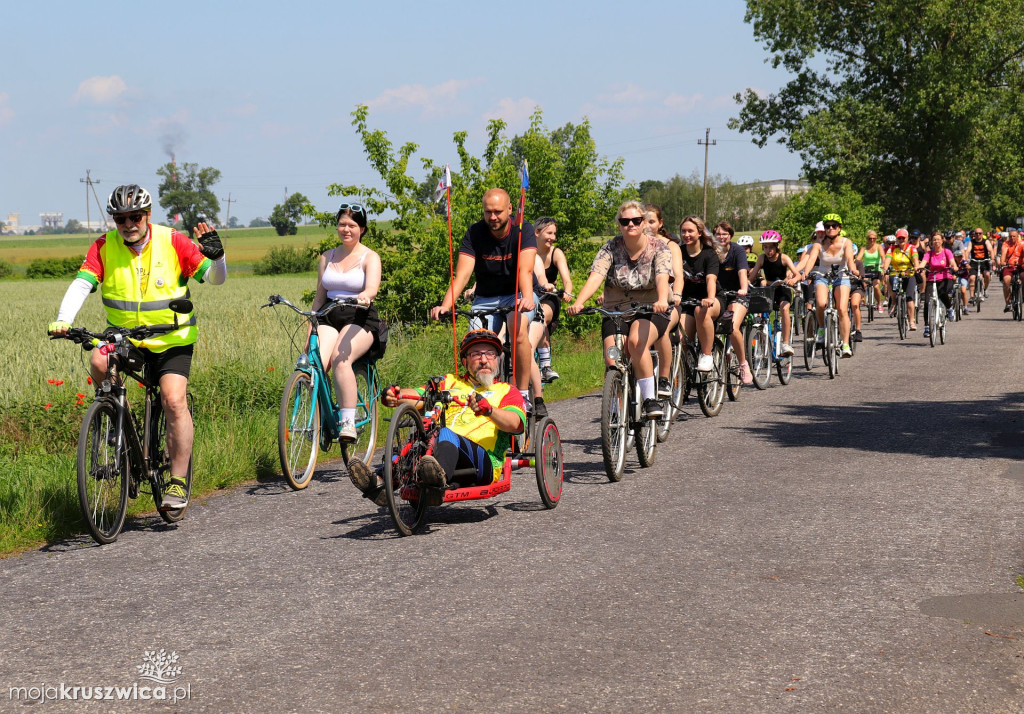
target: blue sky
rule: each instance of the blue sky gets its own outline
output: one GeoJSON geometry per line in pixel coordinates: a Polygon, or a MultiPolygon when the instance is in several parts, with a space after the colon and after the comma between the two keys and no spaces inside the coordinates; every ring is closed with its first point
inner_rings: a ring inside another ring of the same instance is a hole
{"type": "Polygon", "coordinates": [[[23,224],[37,224],[40,211],[63,211],[65,218],[85,219],[84,171],[91,169],[101,200],[118,183],[137,182],[156,192],[156,169],[168,160],[165,149],[172,145],[178,159],[222,170],[217,196],[234,198],[230,211],[244,222],[269,213],[287,191],[301,191],[321,208],[329,208],[328,183],[375,183],[349,122],[355,104],[369,104],[371,126],[385,129],[394,143],[417,142],[422,156],[456,163],[450,135],[466,129],[473,152],[479,154],[488,118],[501,116],[517,134],[536,105],[542,107],[549,129],[589,116],[600,154],[625,157],[628,180],[659,179],[703,169],[704,151],[697,143],[711,127],[710,171],[741,181],[799,176],[800,160],[773,142],[762,150],[725,125],[739,110],[730,97],[748,87],[770,93],[785,83],[787,75],[764,62],[766,54],[743,21],[745,3],[734,0],[707,3],[644,1],[622,4],[559,1],[492,4],[441,1],[429,3],[271,2],[179,2],[163,4],[109,0],[102,3],[65,2],[21,3],[5,8],[5,36],[0,47],[0,219],[17,210],[23,224]]]}

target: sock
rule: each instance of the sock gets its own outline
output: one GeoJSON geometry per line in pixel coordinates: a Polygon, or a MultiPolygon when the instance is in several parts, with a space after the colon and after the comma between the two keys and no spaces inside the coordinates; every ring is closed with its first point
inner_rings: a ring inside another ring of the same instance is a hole
{"type": "Polygon", "coordinates": [[[641,395],[644,400],[656,398],[655,385],[655,377],[652,377],[637,379],[637,384],[640,391],[641,395]]]}
{"type": "Polygon", "coordinates": [[[340,408],[340,421],[344,423],[345,421],[349,421],[354,423],[355,419],[356,409],[354,408],[340,408]]]}
{"type": "Polygon", "coordinates": [[[537,352],[538,358],[538,363],[540,367],[551,366],[551,348],[538,348],[537,352]]]}
{"type": "Polygon", "coordinates": [[[529,400],[529,389],[525,390],[519,389],[520,393],[524,402],[528,402],[529,400]]]}

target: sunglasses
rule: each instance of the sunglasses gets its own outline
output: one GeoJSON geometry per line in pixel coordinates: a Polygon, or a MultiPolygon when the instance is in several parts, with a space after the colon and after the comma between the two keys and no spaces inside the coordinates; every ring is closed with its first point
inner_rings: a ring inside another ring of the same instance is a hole
{"type": "Polygon", "coordinates": [[[631,224],[635,226],[641,225],[644,221],[643,217],[638,216],[630,218],[620,217],[618,220],[619,225],[624,227],[631,224]]]}
{"type": "Polygon", "coordinates": [[[136,213],[134,214],[125,214],[113,215],[112,220],[118,225],[122,225],[127,221],[137,224],[145,220],[147,213],[136,213]]]}
{"type": "Polygon", "coordinates": [[[338,209],[338,213],[346,211],[350,211],[354,213],[359,213],[366,217],[366,211],[363,205],[356,203],[342,203],[338,209]]]}
{"type": "Polygon", "coordinates": [[[841,224],[837,223],[835,223],[829,222],[831,223],[826,223],[825,222],[824,227],[826,230],[831,229],[836,229],[841,227],[841,224]]]}

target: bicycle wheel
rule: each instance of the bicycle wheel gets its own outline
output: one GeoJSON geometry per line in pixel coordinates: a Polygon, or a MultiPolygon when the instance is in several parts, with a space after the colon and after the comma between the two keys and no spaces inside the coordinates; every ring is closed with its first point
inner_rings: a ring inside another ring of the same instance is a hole
{"type": "Polygon", "coordinates": [[[426,500],[415,482],[416,468],[426,446],[426,436],[421,416],[412,405],[403,403],[396,408],[392,415],[384,448],[383,465],[383,478],[390,514],[399,533],[404,536],[411,535],[423,522],[426,510],[426,500]]]}
{"type": "Polygon", "coordinates": [[[116,462],[115,455],[118,439],[117,426],[117,407],[109,401],[94,401],[87,410],[80,429],[77,454],[77,482],[80,509],[91,536],[100,544],[112,543],[116,539],[124,523],[128,496],[129,464],[125,435],[121,434],[120,467],[116,462]]]}
{"type": "Polygon", "coordinates": [[[803,349],[805,368],[809,371],[813,368],[816,349],[816,337],[818,327],[816,313],[813,311],[808,311],[805,317],[804,324],[803,349]]]}
{"type": "Polygon", "coordinates": [[[1022,308],[1022,296],[1021,285],[1019,281],[1014,280],[1012,287],[1011,293],[1012,315],[1014,321],[1022,321],[1022,312],[1024,312],[1022,308]]]}
{"type": "Polygon", "coordinates": [[[738,400],[739,395],[742,384],[738,358],[733,349],[730,341],[726,338],[727,344],[724,355],[724,368],[725,390],[729,400],[734,402],[738,400]]]}
{"type": "MultiPolygon", "coordinates": [[[[174,523],[180,521],[184,516],[188,506],[176,510],[166,511],[160,509],[163,494],[170,485],[170,458],[166,445],[166,421],[165,414],[160,404],[155,403],[152,440],[150,448],[151,488],[155,505],[162,519],[168,523],[174,523]]],[[[193,476],[193,456],[191,454],[185,478],[186,483],[185,487],[186,497],[190,499],[193,476]]],[[[192,401],[192,396],[189,392],[187,396],[189,414],[193,414],[192,401]]]]}
{"type": "Polygon", "coordinates": [[[782,385],[788,385],[791,380],[793,364],[793,356],[786,356],[780,358],[776,363],[776,368],[779,379],[782,385]]]}
{"type": "Polygon", "coordinates": [[[668,398],[664,400],[664,413],[657,423],[657,441],[662,442],[667,440],[674,419],[678,411],[683,387],[682,362],[681,352],[683,348],[681,344],[673,345],[672,356],[672,361],[670,373],[671,392],[668,398]]]}
{"type": "Polygon", "coordinates": [[[905,295],[901,294],[897,299],[896,320],[900,338],[902,340],[906,339],[909,326],[909,320],[907,312],[907,307],[905,295]]]}
{"type": "Polygon", "coordinates": [[[940,344],[945,344],[946,332],[946,328],[948,320],[945,312],[941,312],[938,327],[940,344]]]}
{"type": "Polygon", "coordinates": [[[974,294],[974,301],[977,313],[980,313],[982,300],[983,288],[983,277],[980,270],[976,276],[974,294]]]}
{"type": "Polygon", "coordinates": [[[547,508],[553,508],[558,504],[563,487],[564,469],[560,437],[557,427],[551,417],[546,417],[538,423],[535,438],[535,468],[538,487],[542,501],[547,508]]]}
{"type": "Polygon", "coordinates": [[[867,311],[867,320],[869,324],[873,322],[875,309],[875,289],[873,283],[869,281],[867,285],[866,295],[867,311]]]}
{"type": "Polygon", "coordinates": [[[717,416],[721,411],[725,397],[725,364],[724,349],[720,341],[716,338],[712,349],[713,369],[706,377],[699,390],[699,397],[700,407],[705,416],[710,417],[717,416]]]}
{"type": "Polygon", "coordinates": [[[365,364],[358,364],[354,370],[357,386],[357,398],[355,422],[357,437],[355,442],[341,442],[341,451],[343,460],[346,465],[353,456],[366,464],[371,464],[376,444],[378,425],[378,396],[375,392],[378,386],[375,382],[372,386],[369,376],[369,367],[365,364]]]}
{"type": "Polygon", "coordinates": [[[636,435],[635,444],[637,455],[640,466],[645,468],[651,466],[655,459],[657,443],[657,430],[658,420],[652,420],[644,419],[638,426],[636,435]]]}
{"type": "Polygon", "coordinates": [[[601,438],[602,454],[606,473],[611,481],[618,481],[622,478],[627,445],[627,435],[629,430],[628,397],[628,387],[624,375],[616,369],[610,369],[605,372],[602,403],[601,424],[601,438]]]}
{"type": "Polygon", "coordinates": [[[307,487],[315,470],[320,443],[321,422],[318,403],[310,375],[297,369],[289,378],[283,393],[279,414],[278,436],[279,454],[283,473],[293,489],[299,490],[307,487]]]}
{"type": "Polygon", "coordinates": [[[747,340],[747,358],[752,373],[754,386],[760,390],[766,389],[770,381],[772,357],[769,330],[765,323],[752,329],[747,340]]]}
{"type": "Polygon", "coordinates": [[[938,327],[938,301],[933,298],[929,300],[928,309],[929,342],[930,347],[934,348],[937,337],[938,327]]]}
{"type": "Polygon", "coordinates": [[[835,319],[831,314],[826,314],[825,321],[825,343],[823,353],[823,358],[828,368],[828,374],[830,379],[834,379],[838,372],[838,362],[837,345],[838,339],[836,327],[834,324],[835,319]]]}

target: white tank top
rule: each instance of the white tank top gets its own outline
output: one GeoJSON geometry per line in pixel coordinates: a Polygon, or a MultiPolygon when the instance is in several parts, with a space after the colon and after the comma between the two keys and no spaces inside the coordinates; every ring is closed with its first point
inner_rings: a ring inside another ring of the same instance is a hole
{"type": "Polygon", "coordinates": [[[834,255],[830,255],[823,246],[819,252],[818,272],[828,272],[834,267],[842,265],[845,261],[845,245],[846,237],[842,237],[838,244],[839,248],[838,254],[834,255]]]}
{"type": "Polygon", "coordinates": [[[337,268],[334,263],[334,250],[332,249],[331,259],[325,269],[321,282],[329,299],[355,298],[365,288],[365,273],[363,266],[368,250],[364,251],[358,263],[348,270],[342,271],[337,268]]]}

